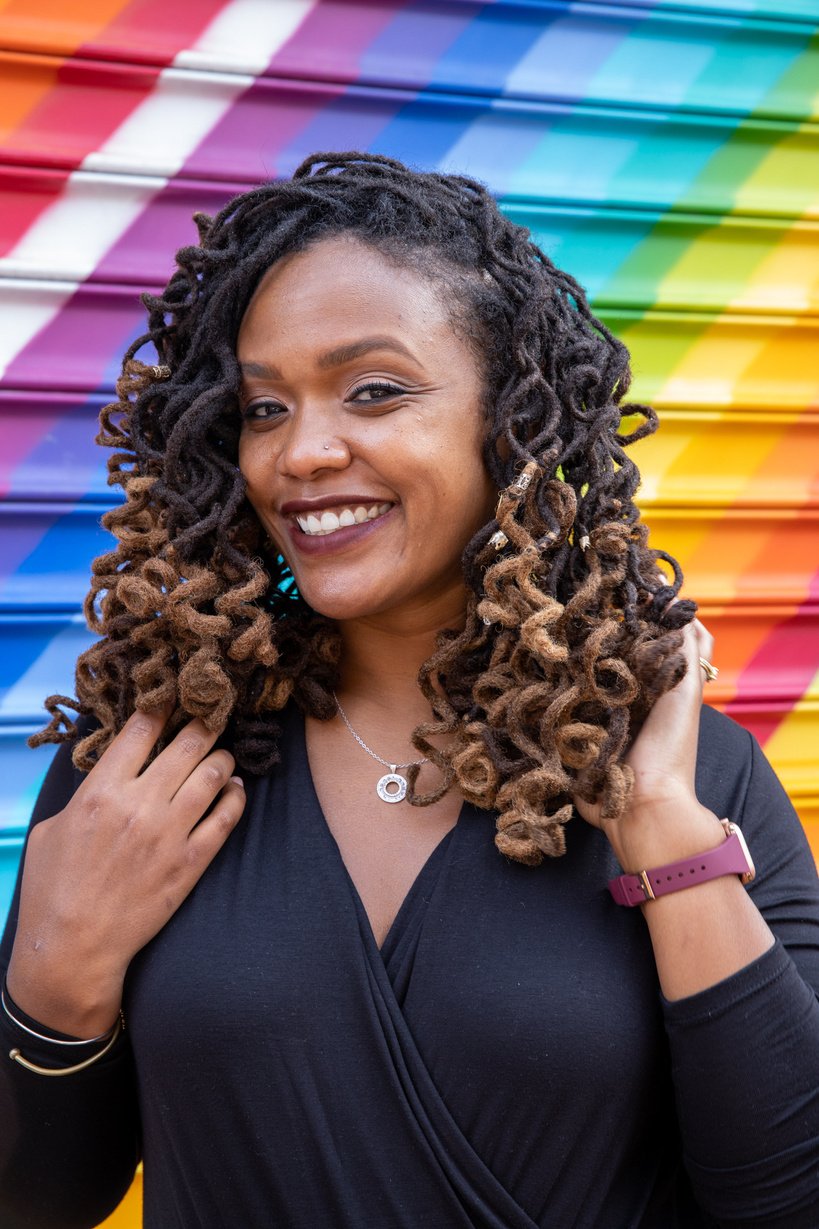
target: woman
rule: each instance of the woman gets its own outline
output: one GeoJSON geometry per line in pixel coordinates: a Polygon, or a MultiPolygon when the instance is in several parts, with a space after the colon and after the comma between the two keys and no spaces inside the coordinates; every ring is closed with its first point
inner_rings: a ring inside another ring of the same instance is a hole
{"type": "Polygon", "coordinates": [[[105,518],[119,545],[97,561],[86,613],[103,638],[78,663],[78,729],[51,699],[50,739],[65,739],[39,800],[4,947],[1,1206],[6,1226],[93,1226],[119,1200],[144,1154],[146,1226],[471,1226],[514,1227],[816,1226],[819,1218],[819,896],[811,856],[787,799],[747,733],[700,704],[712,646],[668,556],[649,547],[632,500],[639,476],[623,448],[655,426],[651,409],[621,403],[630,382],[626,351],[591,314],[583,295],[469,179],[412,172],[388,158],[348,153],[308,158],[291,181],[258,188],[206,220],[161,298],[148,298],[150,332],[126,354],[118,404],[104,413],[101,437],[127,501],[105,518]],[[748,890],[752,867],[728,820],[742,822],[759,871],[748,890]],[[151,339],[160,365],[144,366],[133,357],[151,339]],[[624,414],[643,421],[629,436],[617,432],[624,414]]]}

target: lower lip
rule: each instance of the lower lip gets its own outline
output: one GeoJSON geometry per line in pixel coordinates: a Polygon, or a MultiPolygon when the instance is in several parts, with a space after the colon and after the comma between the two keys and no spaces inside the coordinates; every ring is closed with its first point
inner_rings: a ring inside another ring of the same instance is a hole
{"type": "Polygon", "coordinates": [[[380,528],[389,520],[395,508],[395,504],[389,511],[374,519],[352,526],[344,527],[325,535],[307,535],[297,525],[288,520],[288,529],[290,540],[299,553],[312,557],[327,555],[342,551],[363,541],[380,528]]]}

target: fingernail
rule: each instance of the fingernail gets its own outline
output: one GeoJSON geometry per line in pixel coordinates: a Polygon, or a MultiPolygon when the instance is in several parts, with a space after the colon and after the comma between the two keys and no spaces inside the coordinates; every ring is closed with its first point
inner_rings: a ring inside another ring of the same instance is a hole
{"type": "Polygon", "coordinates": [[[241,777],[237,776],[232,776],[229,780],[244,789],[244,783],[241,777]]]}

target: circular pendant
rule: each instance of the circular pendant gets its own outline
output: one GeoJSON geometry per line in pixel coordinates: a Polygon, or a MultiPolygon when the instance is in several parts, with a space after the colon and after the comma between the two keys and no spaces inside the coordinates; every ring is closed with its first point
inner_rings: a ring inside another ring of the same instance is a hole
{"type": "Polygon", "coordinates": [[[376,786],[377,794],[382,801],[389,803],[397,803],[403,800],[407,792],[407,780],[399,774],[392,772],[381,777],[376,786]]]}

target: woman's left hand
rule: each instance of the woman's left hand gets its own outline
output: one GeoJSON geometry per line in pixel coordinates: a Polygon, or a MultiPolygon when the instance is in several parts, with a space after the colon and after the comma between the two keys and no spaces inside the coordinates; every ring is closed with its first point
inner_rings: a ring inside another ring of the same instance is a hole
{"type": "Polygon", "coordinates": [[[634,786],[624,813],[615,820],[601,820],[599,803],[591,804],[575,799],[577,810],[586,821],[606,831],[624,869],[635,869],[685,855],[685,828],[689,828],[696,848],[703,849],[703,836],[710,836],[715,847],[724,836],[712,813],[698,803],[695,790],[695,773],[700,715],[705,677],[700,658],[710,661],[714,640],[699,620],[695,620],[684,629],[682,650],[687,658],[687,672],[680,682],[656,702],[625,759],[634,774],[634,786]],[[677,844],[683,851],[676,853],[677,844]]]}
{"type": "MultiPolygon", "coordinates": [[[[683,650],[687,659],[687,673],[678,685],[656,702],[625,760],[634,772],[634,788],[624,811],[617,819],[600,819],[600,806],[576,801],[577,810],[587,821],[603,830],[623,871],[634,873],[707,852],[726,840],[717,816],[700,803],[694,790],[700,715],[705,676],[700,657],[709,662],[714,640],[699,621],[695,621],[684,630],[683,650]]],[[[772,946],[774,938],[737,875],[726,875],[660,897],[643,905],[662,991],[669,1001],[699,993],[744,967],[772,946]]]]}

